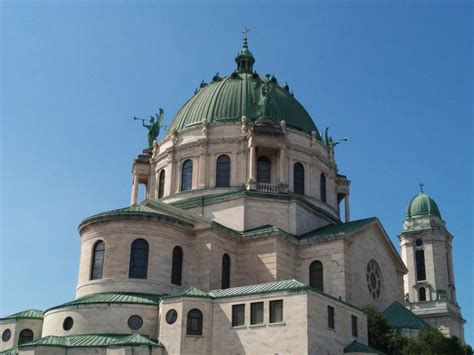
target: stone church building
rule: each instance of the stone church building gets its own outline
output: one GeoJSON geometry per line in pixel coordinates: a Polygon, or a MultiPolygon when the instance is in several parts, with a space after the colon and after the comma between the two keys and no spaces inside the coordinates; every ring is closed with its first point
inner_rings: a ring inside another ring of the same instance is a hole
{"type": "Polygon", "coordinates": [[[350,221],[350,180],[340,173],[334,157],[335,141],[325,132],[320,132],[306,110],[295,98],[288,85],[281,85],[275,76],[259,76],[253,69],[255,60],[245,41],[236,58],[236,70],[227,76],[215,75],[210,83],[203,83],[172,120],[164,138],[143,151],[132,164],[131,207],[104,212],[87,218],[80,223],[81,252],[75,300],[43,311],[28,310],[0,319],[0,354],[108,354],[325,354],[378,353],[368,346],[367,318],[360,306],[373,305],[385,313],[390,323],[411,335],[421,327],[430,325],[463,339],[463,319],[456,298],[452,253],[452,236],[447,229],[436,204],[423,190],[410,201],[400,237],[400,256],[377,217],[350,221]],[[139,199],[140,184],[146,195],[139,199]]]}

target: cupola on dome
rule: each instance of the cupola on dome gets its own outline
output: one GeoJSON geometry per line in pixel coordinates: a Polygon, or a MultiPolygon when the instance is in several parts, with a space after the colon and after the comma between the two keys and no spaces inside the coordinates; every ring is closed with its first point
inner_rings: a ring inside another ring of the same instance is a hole
{"type": "Polygon", "coordinates": [[[422,191],[412,199],[409,204],[407,209],[406,216],[407,220],[409,218],[424,216],[436,216],[442,218],[438,207],[434,200],[428,195],[422,191]]]}
{"type": "Polygon", "coordinates": [[[306,110],[293,96],[286,84],[281,86],[275,77],[268,75],[261,77],[253,70],[254,58],[247,45],[247,38],[245,38],[243,47],[235,59],[238,68],[231,75],[220,77],[217,73],[209,84],[202,82],[199,88],[195,93],[183,106],[169,125],[169,129],[175,129],[179,131],[201,124],[205,120],[210,124],[239,123],[244,115],[250,120],[261,118],[271,119],[273,123],[278,125],[284,120],[287,126],[310,134],[313,130],[319,133],[315,124],[306,110]]]}

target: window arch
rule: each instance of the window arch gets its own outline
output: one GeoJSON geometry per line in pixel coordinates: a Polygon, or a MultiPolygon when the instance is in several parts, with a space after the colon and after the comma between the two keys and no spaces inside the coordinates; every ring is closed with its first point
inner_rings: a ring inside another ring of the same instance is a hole
{"type": "Polygon", "coordinates": [[[222,272],[221,289],[225,289],[230,287],[230,275],[231,261],[230,256],[226,253],[225,253],[222,258],[222,272]]]}
{"type": "Polygon", "coordinates": [[[426,289],[424,287],[420,287],[419,290],[419,301],[426,301],[426,289]]]}
{"type": "Polygon", "coordinates": [[[202,335],[203,316],[201,311],[198,309],[193,309],[188,312],[187,317],[187,335],[202,335]]]}
{"type": "Polygon", "coordinates": [[[130,262],[129,273],[129,278],[146,279],[147,277],[148,259],[149,247],[147,241],[143,239],[136,239],[131,246],[130,262]]]}
{"type": "Polygon", "coordinates": [[[320,198],[322,202],[327,202],[326,189],[326,176],[322,173],[320,177],[320,198]]]}
{"type": "Polygon", "coordinates": [[[226,155],[221,155],[217,158],[216,165],[216,187],[226,187],[230,186],[230,177],[231,163],[231,159],[226,155]]]}
{"type": "Polygon", "coordinates": [[[425,250],[421,249],[415,251],[416,272],[417,280],[418,281],[422,280],[426,280],[425,260],[424,251],[425,250]]]}
{"type": "Polygon", "coordinates": [[[310,286],[320,291],[324,291],[323,281],[323,265],[321,261],[315,260],[317,261],[313,261],[310,265],[309,271],[310,275],[310,286]]]}
{"type": "Polygon", "coordinates": [[[298,194],[304,194],[305,187],[304,166],[300,163],[298,162],[294,164],[293,174],[294,182],[293,191],[298,194]]]}
{"type": "Polygon", "coordinates": [[[24,329],[20,332],[19,336],[18,345],[24,344],[33,341],[34,336],[33,331],[30,329],[24,329]]]}
{"type": "Polygon", "coordinates": [[[162,198],[164,196],[165,180],[165,176],[166,174],[164,169],[162,169],[159,175],[158,193],[158,198],[162,198]]]}
{"type": "Polygon", "coordinates": [[[182,248],[178,246],[176,246],[173,250],[172,264],[171,281],[172,283],[177,285],[181,285],[182,281],[182,273],[183,253],[182,248]]]}
{"type": "Polygon", "coordinates": [[[192,182],[193,164],[192,160],[188,159],[183,163],[182,170],[182,176],[181,191],[184,191],[191,190],[192,186],[192,182]]]}
{"type": "Polygon", "coordinates": [[[96,242],[93,248],[92,255],[91,271],[90,276],[90,280],[100,279],[102,278],[103,268],[104,256],[105,250],[105,246],[104,242],[101,240],[97,242],[96,242]]]}
{"type": "Polygon", "coordinates": [[[271,163],[270,159],[265,156],[259,156],[257,160],[257,181],[260,183],[270,183],[271,179],[271,163]]]}

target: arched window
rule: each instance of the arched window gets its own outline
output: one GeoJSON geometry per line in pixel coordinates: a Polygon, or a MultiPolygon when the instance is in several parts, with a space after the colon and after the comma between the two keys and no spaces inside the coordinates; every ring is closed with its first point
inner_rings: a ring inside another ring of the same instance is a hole
{"type": "Polygon", "coordinates": [[[426,301],[426,289],[424,287],[420,287],[419,290],[419,301],[426,301]]]}
{"type": "Polygon", "coordinates": [[[326,191],[326,176],[323,174],[321,174],[320,179],[320,198],[322,202],[327,202],[326,191]]]}
{"type": "Polygon", "coordinates": [[[158,193],[158,198],[162,198],[164,196],[165,180],[165,171],[166,170],[162,169],[159,175],[158,193]]]}
{"type": "Polygon", "coordinates": [[[426,280],[425,261],[424,250],[420,249],[415,251],[416,271],[417,279],[418,281],[422,280],[426,280]]]}
{"type": "Polygon", "coordinates": [[[294,179],[294,187],[293,189],[295,193],[300,194],[304,194],[305,187],[304,184],[304,166],[300,163],[298,162],[294,164],[294,169],[293,173],[294,179]]]}
{"type": "Polygon", "coordinates": [[[184,191],[191,190],[192,186],[192,179],[193,165],[192,160],[187,159],[183,164],[182,169],[182,178],[181,191],[184,191]]]}
{"type": "Polygon", "coordinates": [[[187,319],[187,335],[202,335],[203,316],[201,311],[197,309],[193,309],[188,312],[187,319]]]}
{"type": "Polygon", "coordinates": [[[310,266],[309,270],[310,276],[310,286],[320,291],[324,291],[323,282],[323,264],[319,261],[313,261],[310,266]]]}
{"type": "Polygon", "coordinates": [[[182,248],[178,246],[176,246],[173,250],[172,264],[171,281],[172,283],[177,285],[181,285],[182,279],[182,273],[183,253],[182,248]]]}
{"type": "Polygon", "coordinates": [[[105,245],[103,241],[98,241],[94,246],[93,248],[92,257],[91,269],[90,280],[101,279],[102,277],[105,248],[105,245]]]}
{"type": "Polygon", "coordinates": [[[223,256],[222,261],[222,276],[221,289],[225,289],[230,287],[230,275],[231,261],[230,257],[226,252],[223,256]]]}
{"type": "Polygon", "coordinates": [[[260,183],[270,183],[271,179],[271,163],[270,159],[264,156],[260,156],[257,160],[257,181],[260,183]]]}
{"type": "Polygon", "coordinates": [[[33,341],[33,333],[31,329],[24,329],[20,332],[19,336],[18,345],[24,344],[29,342],[33,341]]]}
{"type": "Polygon", "coordinates": [[[143,239],[136,239],[132,244],[131,248],[130,261],[129,274],[129,278],[145,279],[147,278],[148,258],[149,247],[147,242],[143,239]]]}
{"type": "Polygon", "coordinates": [[[231,161],[228,155],[222,155],[218,157],[216,165],[216,187],[226,187],[230,186],[230,175],[231,161]]]}

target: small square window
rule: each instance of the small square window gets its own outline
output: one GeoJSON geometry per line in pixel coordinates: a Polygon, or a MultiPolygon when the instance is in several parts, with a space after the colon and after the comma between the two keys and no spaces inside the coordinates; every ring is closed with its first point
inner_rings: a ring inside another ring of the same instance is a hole
{"type": "Polygon", "coordinates": [[[273,301],[270,301],[270,323],[274,323],[283,322],[283,300],[277,300],[273,301]]]}
{"type": "Polygon", "coordinates": [[[233,305],[232,308],[232,325],[233,327],[245,325],[245,304],[239,304],[237,305],[233,305]]]}
{"type": "Polygon", "coordinates": [[[351,317],[352,329],[352,336],[354,337],[358,337],[358,334],[357,317],[352,315],[351,317]]]}
{"type": "Polygon", "coordinates": [[[263,315],[264,303],[262,302],[259,302],[255,303],[251,303],[251,325],[262,324],[264,323],[263,315]]]}
{"type": "Polygon", "coordinates": [[[327,307],[328,319],[328,327],[332,329],[335,329],[334,312],[334,307],[330,306],[327,307]]]}

